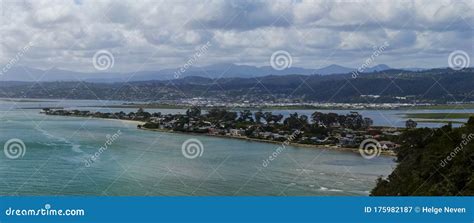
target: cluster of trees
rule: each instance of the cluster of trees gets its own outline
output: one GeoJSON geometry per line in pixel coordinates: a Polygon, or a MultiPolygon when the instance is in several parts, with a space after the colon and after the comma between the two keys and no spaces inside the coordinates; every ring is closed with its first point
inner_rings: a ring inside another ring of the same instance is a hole
{"type": "Polygon", "coordinates": [[[376,196],[474,196],[474,117],[471,117],[465,126],[458,128],[452,128],[451,124],[438,129],[421,128],[408,130],[401,135],[399,139],[401,146],[397,150],[397,160],[398,164],[395,170],[385,179],[379,177],[376,187],[371,191],[371,195],[376,196]]]}
{"type": "Polygon", "coordinates": [[[406,128],[408,129],[412,129],[416,128],[417,124],[417,122],[411,119],[408,119],[405,123],[406,128]]]}
{"type": "MultiPolygon", "coordinates": [[[[215,108],[210,110],[209,110],[205,117],[212,122],[217,124],[218,123],[232,121],[251,124],[280,124],[288,129],[304,129],[310,126],[319,127],[325,127],[325,128],[333,126],[355,129],[365,129],[372,125],[373,121],[369,118],[365,118],[357,112],[352,112],[346,115],[339,115],[335,113],[330,113],[314,112],[311,116],[311,121],[307,115],[300,115],[296,112],[291,114],[286,118],[281,114],[274,114],[271,112],[266,112],[258,111],[253,113],[249,110],[245,110],[238,112],[228,111],[224,109],[215,108]]],[[[197,110],[192,108],[185,113],[189,115],[191,110],[197,110]]]]}
{"type": "MultiPolygon", "coordinates": [[[[346,115],[339,115],[335,113],[329,113],[315,112],[311,115],[311,119],[305,115],[300,115],[296,112],[291,114],[286,118],[281,114],[274,114],[271,112],[266,112],[258,111],[253,113],[249,110],[243,110],[238,113],[233,111],[228,111],[224,109],[214,108],[208,111],[204,118],[209,121],[215,124],[233,122],[241,124],[240,126],[244,125],[264,124],[280,126],[281,128],[289,130],[296,129],[309,130],[312,128],[318,128],[341,127],[348,128],[356,130],[361,129],[365,129],[372,125],[373,121],[369,118],[365,118],[357,112],[352,112],[346,115]]],[[[193,107],[186,112],[187,115],[192,114],[200,114],[200,108],[195,108],[193,107]],[[198,113],[193,111],[199,111],[198,113]]]]}
{"type": "MultiPolygon", "coordinates": [[[[311,115],[311,119],[307,116],[294,113],[285,118],[282,114],[274,114],[271,112],[263,112],[261,111],[253,112],[249,110],[238,111],[230,111],[220,108],[214,108],[207,111],[204,115],[200,107],[195,106],[187,110],[185,115],[178,114],[174,115],[168,115],[162,116],[164,122],[169,122],[175,120],[173,129],[178,130],[183,130],[184,126],[188,126],[192,120],[194,128],[205,125],[202,123],[207,122],[212,124],[218,128],[238,128],[247,129],[250,135],[252,130],[258,128],[262,130],[272,132],[281,131],[302,130],[311,133],[325,134],[330,127],[341,127],[353,129],[364,129],[369,127],[373,123],[371,119],[362,117],[359,113],[353,112],[347,115],[340,115],[333,113],[326,113],[316,112],[311,115]]],[[[148,114],[141,109],[135,114],[144,117],[151,117],[158,114],[148,114]]],[[[151,123],[144,127],[150,128],[155,126],[150,126],[155,124],[151,123]]]]}
{"type": "Polygon", "coordinates": [[[364,118],[363,116],[356,112],[352,112],[347,115],[339,115],[335,113],[326,113],[316,112],[312,114],[312,118],[313,122],[323,126],[332,126],[337,125],[345,128],[356,129],[365,129],[372,125],[373,123],[372,119],[368,118],[364,118]]]}

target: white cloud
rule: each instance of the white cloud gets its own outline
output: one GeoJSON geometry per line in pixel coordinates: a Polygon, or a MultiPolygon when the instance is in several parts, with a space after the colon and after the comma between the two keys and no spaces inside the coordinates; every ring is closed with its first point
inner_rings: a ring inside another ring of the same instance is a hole
{"type": "Polygon", "coordinates": [[[420,66],[439,66],[439,61],[445,60],[446,52],[461,49],[473,56],[473,15],[474,3],[470,0],[460,1],[438,0],[431,1],[353,0],[330,1],[284,0],[271,1],[251,0],[203,0],[199,1],[145,0],[112,1],[108,0],[71,0],[45,1],[3,0],[0,24],[1,39],[0,46],[0,64],[5,63],[30,41],[36,43],[18,64],[39,68],[56,67],[80,71],[94,71],[89,59],[98,49],[106,49],[114,53],[117,58],[113,71],[129,71],[135,69],[156,69],[177,67],[191,55],[197,47],[209,41],[213,44],[206,55],[198,64],[203,65],[217,62],[244,63],[267,66],[268,59],[275,50],[287,50],[294,58],[293,66],[316,67],[334,63],[353,67],[376,47],[386,41],[391,44],[377,62],[397,66],[414,66],[412,61],[424,61],[420,66]]]}

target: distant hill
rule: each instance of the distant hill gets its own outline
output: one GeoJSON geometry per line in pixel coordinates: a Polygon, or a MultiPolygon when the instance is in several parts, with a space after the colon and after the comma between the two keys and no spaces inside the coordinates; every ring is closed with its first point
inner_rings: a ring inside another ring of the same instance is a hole
{"type": "Polygon", "coordinates": [[[170,100],[177,100],[185,98],[201,97],[219,99],[223,101],[245,101],[262,102],[287,100],[304,101],[376,103],[395,102],[412,103],[417,102],[444,103],[452,101],[467,102],[474,101],[474,93],[472,89],[474,85],[474,68],[469,68],[458,71],[447,69],[435,69],[419,71],[388,70],[370,73],[364,73],[354,79],[351,74],[313,75],[292,74],[288,75],[270,75],[253,78],[234,77],[222,78],[210,78],[198,76],[193,76],[170,80],[155,80],[108,83],[98,83],[71,81],[39,82],[0,82],[0,97],[21,98],[62,98],[66,96],[70,99],[93,99],[147,101],[170,100]],[[369,97],[374,94],[378,97],[369,97]]]}
{"type": "MultiPolygon", "coordinates": [[[[134,81],[157,80],[167,80],[176,79],[175,73],[179,69],[166,69],[155,71],[145,71],[133,72],[115,73],[99,72],[89,73],[79,72],[57,69],[44,70],[26,67],[13,67],[0,77],[0,81],[78,81],[101,82],[115,82],[134,81]]],[[[292,74],[309,75],[315,74],[320,75],[343,74],[352,72],[356,68],[350,68],[333,64],[322,68],[314,69],[301,68],[297,67],[292,67],[282,70],[276,70],[269,66],[264,66],[260,67],[244,65],[239,65],[227,63],[223,63],[200,67],[191,67],[177,76],[181,78],[192,76],[197,76],[211,78],[224,78],[239,77],[244,78],[259,77],[271,75],[288,75],[292,74]]],[[[388,70],[393,69],[384,64],[365,69],[365,73],[388,70]]]]}

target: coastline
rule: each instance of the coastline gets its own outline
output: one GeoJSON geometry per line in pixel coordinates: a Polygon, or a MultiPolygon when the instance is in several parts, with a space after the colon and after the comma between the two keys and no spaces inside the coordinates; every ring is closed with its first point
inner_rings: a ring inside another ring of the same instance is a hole
{"type": "MultiPolygon", "coordinates": [[[[162,129],[151,129],[141,127],[143,128],[138,128],[139,130],[150,131],[169,133],[175,133],[188,135],[192,135],[212,137],[241,140],[257,142],[268,143],[280,145],[284,143],[283,142],[264,139],[252,138],[247,137],[243,136],[237,137],[239,136],[216,135],[206,134],[187,132],[182,132],[170,130],[162,129]]],[[[338,147],[337,146],[323,145],[305,144],[288,142],[289,146],[309,148],[316,149],[326,149],[336,151],[356,153],[358,154],[360,153],[358,148],[338,147]]],[[[397,155],[392,151],[381,151],[379,156],[387,156],[394,157],[397,155]]]]}
{"type": "Polygon", "coordinates": [[[126,123],[133,124],[142,125],[146,123],[146,122],[134,120],[117,119],[110,118],[95,118],[98,119],[111,120],[116,121],[120,121],[126,123]]]}
{"type": "MultiPolygon", "coordinates": [[[[146,123],[146,122],[135,120],[121,119],[107,118],[103,118],[88,116],[89,117],[79,116],[71,116],[73,115],[70,116],[69,117],[82,118],[94,119],[101,120],[118,121],[131,124],[142,125],[146,123]]],[[[69,116],[62,116],[63,117],[67,117],[69,116]]]]}
{"type": "MultiPolygon", "coordinates": [[[[264,139],[252,138],[247,137],[243,136],[215,135],[203,133],[183,132],[164,129],[153,129],[141,127],[142,128],[136,128],[139,130],[152,131],[170,133],[174,133],[191,135],[195,135],[211,137],[217,137],[231,139],[243,140],[257,142],[277,144],[283,144],[283,142],[264,139]]],[[[332,145],[325,145],[305,144],[289,142],[288,145],[303,148],[322,149],[326,149],[336,151],[348,152],[360,154],[359,149],[357,148],[340,147],[332,145]]],[[[142,125],[146,123],[146,122],[134,120],[109,118],[91,117],[75,116],[71,115],[70,117],[85,118],[98,119],[114,121],[119,121],[131,124],[142,125]]],[[[384,156],[389,156],[394,157],[397,155],[393,151],[387,150],[382,150],[379,155],[384,156]]]]}

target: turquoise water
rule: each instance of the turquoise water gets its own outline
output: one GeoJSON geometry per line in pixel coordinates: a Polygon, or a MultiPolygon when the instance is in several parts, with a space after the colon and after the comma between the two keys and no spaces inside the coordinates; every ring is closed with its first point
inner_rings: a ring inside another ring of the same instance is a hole
{"type": "MultiPolygon", "coordinates": [[[[49,116],[39,114],[39,110],[18,108],[38,105],[34,102],[4,102],[0,103],[0,147],[11,138],[21,139],[25,143],[24,156],[14,159],[7,158],[3,151],[0,155],[0,195],[135,195],[141,196],[198,195],[273,195],[277,196],[308,195],[328,196],[333,195],[368,195],[378,176],[390,174],[395,165],[392,158],[382,156],[369,160],[362,158],[359,154],[318,149],[287,147],[266,167],[262,166],[262,161],[274,152],[280,145],[193,135],[154,132],[136,129],[135,123],[112,120],[49,116]],[[192,159],[185,158],[181,150],[182,143],[191,138],[195,138],[203,143],[202,156],[192,159]],[[107,149],[100,152],[98,159],[89,166],[84,163],[108,141],[111,142],[107,149]],[[110,137],[119,132],[112,142],[110,137]]],[[[71,107],[101,103],[96,101],[57,101],[47,105],[59,105],[71,107]]]]}

